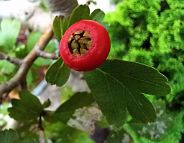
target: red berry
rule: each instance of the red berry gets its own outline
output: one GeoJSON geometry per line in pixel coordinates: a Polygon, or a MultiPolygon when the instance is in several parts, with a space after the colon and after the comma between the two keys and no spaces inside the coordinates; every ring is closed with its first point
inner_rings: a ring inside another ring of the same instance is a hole
{"type": "Polygon", "coordinates": [[[64,34],[60,42],[60,48],[59,46],[60,51],[60,55],[66,65],[67,65],[71,68],[78,71],[87,71],[95,69],[101,65],[103,64],[107,57],[110,50],[110,39],[108,33],[104,27],[95,21],[89,20],[81,20],[71,25],[64,34]]]}

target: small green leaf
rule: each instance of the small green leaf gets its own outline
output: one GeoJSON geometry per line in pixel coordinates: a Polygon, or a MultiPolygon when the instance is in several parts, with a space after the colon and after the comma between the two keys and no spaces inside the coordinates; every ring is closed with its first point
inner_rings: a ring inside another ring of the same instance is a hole
{"type": "Polygon", "coordinates": [[[85,74],[85,78],[91,90],[96,102],[98,103],[102,111],[110,123],[118,125],[122,125],[123,122],[126,118],[126,112],[127,108],[132,117],[141,122],[146,122],[153,121],[156,117],[154,108],[150,102],[146,99],[142,93],[148,93],[158,95],[164,95],[170,93],[170,88],[167,84],[167,79],[160,73],[155,69],[142,64],[135,63],[118,60],[107,60],[99,69],[86,73],[85,74]]]}
{"type": "Polygon", "coordinates": [[[24,122],[34,120],[38,118],[42,112],[43,111],[43,107],[38,98],[27,91],[22,91],[20,94],[20,99],[13,99],[12,102],[12,107],[11,107],[8,109],[9,113],[10,116],[15,119],[15,120],[24,122]]]}
{"type": "Polygon", "coordinates": [[[19,138],[19,136],[17,132],[11,129],[9,130],[5,130],[0,132],[0,142],[3,143],[17,143],[17,141],[19,138]]]}
{"type": "Polygon", "coordinates": [[[62,100],[62,104],[63,103],[73,96],[74,93],[71,86],[67,84],[61,87],[61,89],[62,93],[61,91],[62,100]]]}
{"type": "Polygon", "coordinates": [[[55,115],[55,119],[56,119],[63,122],[64,123],[66,123],[72,116],[75,110],[82,107],[90,105],[93,101],[94,101],[92,96],[91,95],[91,94],[85,92],[83,93],[78,93],[74,94],[71,98],[62,104],[56,111],[54,117],[55,115]]]}
{"type": "Polygon", "coordinates": [[[63,62],[61,58],[60,58],[52,65],[51,65],[46,74],[46,81],[53,85],[54,84],[58,85],[56,86],[61,86],[65,84],[68,79],[70,74],[70,70],[63,62]]]}
{"type": "Polygon", "coordinates": [[[14,73],[16,69],[16,66],[13,64],[7,61],[3,60],[4,61],[0,61],[0,73],[5,74],[5,75],[14,73]]]}
{"type": "Polygon", "coordinates": [[[102,10],[98,9],[95,9],[91,14],[91,20],[96,20],[94,21],[102,22],[103,18],[104,18],[105,14],[102,10]]]}
{"type": "Polygon", "coordinates": [[[34,47],[36,43],[42,34],[39,32],[31,32],[31,33],[28,37],[28,39],[26,45],[27,52],[31,51],[34,47]]]}
{"type": "Polygon", "coordinates": [[[60,40],[63,34],[62,30],[63,26],[62,22],[63,24],[63,22],[61,18],[62,17],[56,16],[53,22],[53,28],[54,36],[59,40],[60,40]]]}
{"type": "Polygon", "coordinates": [[[76,7],[73,11],[70,17],[69,23],[68,24],[68,28],[70,26],[76,22],[83,19],[90,19],[90,10],[88,6],[86,5],[80,5],[76,7]]]}
{"type": "Polygon", "coordinates": [[[3,51],[7,52],[11,52],[9,51],[12,50],[15,45],[17,37],[19,33],[21,25],[20,21],[16,20],[8,19],[3,19],[1,22],[0,40],[0,46],[4,47],[3,48],[3,51]]]}
{"type": "Polygon", "coordinates": [[[0,60],[0,83],[4,83],[10,79],[11,77],[12,79],[12,76],[16,71],[17,68],[16,65],[13,64],[5,60],[0,60]]]}
{"type": "Polygon", "coordinates": [[[27,52],[26,46],[23,44],[18,44],[14,50],[16,57],[20,58],[24,58],[26,56],[27,52]]]}

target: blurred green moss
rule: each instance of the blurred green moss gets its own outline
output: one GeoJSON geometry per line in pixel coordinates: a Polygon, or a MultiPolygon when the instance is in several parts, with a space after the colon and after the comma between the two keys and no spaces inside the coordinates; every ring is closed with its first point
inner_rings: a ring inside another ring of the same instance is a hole
{"type": "MultiPolygon", "coordinates": [[[[173,143],[177,143],[181,138],[181,134],[184,130],[183,129],[184,124],[183,121],[184,113],[183,115],[184,101],[184,34],[184,1],[178,0],[124,0],[117,5],[116,11],[110,13],[106,15],[105,20],[108,26],[108,30],[111,36],[112,46],[110,54],[110,58],[119,58],[123,60],[133,61],[143,63],[152,66],[156,68],[165,75],[168,79],[172,89],[171,93],[165,97],[160,97],[165,103],[167,108],[166,111],[168,111],[168,117],[174,119],[171,125],[166,131],[163,135],[164,137],[159,140],[143,137],[142,135],[138,134],[136,130],[125,126],[125,129],[130,135],[136,143],[167,143],[165,142],[173,143]]],[[[162,120],[158,122],[158,126],[160,126],[159,124],[166,121],[162,120]]],[[[152,134],[159,133],[156,129],[152,134]]],[[[152,125],[157,125],[156,122],[152,125]]],[[[158,99],[159,97],[154,98],[158,99]]]]}
{"type": "Polygon", "coordinates": [[[110,57],[120,58],[124,60],[134,61],[146,64],[158,68],[161,72],[167,76],[172,87],[172,93],[166,97],[169,102],[180,92],[184,90],[184,77],[183,79],[184,71],[184,12],[184,2],[177,0],[153,0],[155,1],[147,0],[124,0],[117,5],[116,11],[107,14],[105,18],[105,22],[107,23],[110,34],[112,41],[112,48],[110,53],[110,57]]]}

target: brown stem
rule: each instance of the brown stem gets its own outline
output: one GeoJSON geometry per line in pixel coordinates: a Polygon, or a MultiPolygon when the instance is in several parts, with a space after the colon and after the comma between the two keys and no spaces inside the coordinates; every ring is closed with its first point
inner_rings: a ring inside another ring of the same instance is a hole
{"type": "Polygon", "coordinates": [[[21,81],[20,84],[21,90],[27,90],[27,83],[26,79],[25,79],[21,81]]]}
{"type": "Polygon", "coordinates": [[[38,122],[38,129],[42,131],[44,131],[44,129],[42,123],[42,116],[40,114],[38,122]]]}
{"type": "Polygon", "coordinates": [[[58,56],[57,55],[53,53],[49,53],[38,49],[36,52],[37,52],[37,56],[42,57],[48,59],[53,59],[54,60],[58,58],[58,56]]]}
{"type": "MultiPolygon", "coordinates": [[[[23,59],[19,68],[17,72],[9,81],[5,83],[0,85],[0,97],[2,97],[4,93],[5,94],[9,93],[11,90],[25,82],[22,81],[26,80],[26,76],[34,61],[40,56],[38,51],[42,51],[43,51],[45,47],[52,38],[53,37],[53,33],[51,27],[42,35],[37,43],[30,53],[23,59]]],[[[77,0],[55,0],[53,1],[49,1],[50,4],[54,11],[60,12],[63,15],[61,16],[66,16],[70,14],[74,7],[76,7],[78,4],[77,0]]],[[[43,57],[50,57],[50,55],[44,56],[46,55],[42,53],[43,57]]],[[[11,61],[13,60],[8,60],[11,61]]]]}
{"type": "Polygon", "coordinates": [[[16,64],[14,65],[19,65],[19,67],[22,63],[22,60],[17,58],[10,57],[10,56],[5,54],[1,52],[0,53],[0,60],[6,60],[10,62],[11,63],[16,64]]]}
{"type": "Polygon", "coordinates": [[[37,43],[30,53],[23,59],[21,64],[17,72],[9,81],[5,83],[0,85],[0,97],[4,95],[2,94],[8,93],[13,89],[19,85],[25,80],[26,80],[26,76],[33,63],[38,57],[37,52],[35,51],[40,50],[44,50],[45,47],[52,38],[53,37],[53,33],[51,28],[50,28],[42,35],[37,43]]]}

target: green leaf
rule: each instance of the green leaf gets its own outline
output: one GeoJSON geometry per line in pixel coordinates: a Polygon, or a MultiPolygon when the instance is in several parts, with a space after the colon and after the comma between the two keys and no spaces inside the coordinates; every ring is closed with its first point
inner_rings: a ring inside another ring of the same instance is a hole
{"type": "Polygon", "coordinates": [[[113,74],[114,77],[118,79],[126,86],[130,88],[130,90],[134,89],[138,90],[143,93],[155,95],[159,96],[166,95],[169,93],[170,93],[170,86],[165,82],[167,82],[167,78],[157,70],[151,67],[147,66],[146,65],[133,62],[124,61],[118,60],[109,60],[100,68],[103,70],[107,72],[108,73],[113,74]]]}
{"type": "Polygon", "coordinates": [[[63,35],[65,32],[69,27],[69,23],[70,17],[67,17],[63,19],[62,27],[62,31],[61,34],[63,35]]]}
{"type": "Polygon", "coordinates": [[[71,127],[66,125],[61,122],[51,122],[53,123],[48,123],[46,127],[46,132],[49,139],[54,140],[55,143],[94,143],[94,141],[92,141],[87,133],[83,132],[71,127]]]}
{"type": "Polygon", "coordinates": [[[26,56],[27,52],[26,46],[23,44],[18,44],[14,50],[16,57],[20,58],[24,58],[26,56]]]}
{"type": "Polygon", "coordinates": [[[12,76],[16,71],[17,67],[13,64],[5,60],[0,60],[0,83],[4,83],[12,77],[12,76]]]}
{"type": "Polygon", "coordinates": [[[43,110],[43,107],[38,98],[27,91],[22,91],[20,94],[20,99],[13,99],[12,102],[12,107],[11,107],[8,109],[9,113],[9,115],[13,118],[18,121],[26,122],[27,121],[31,121],[37,119],[39,117],[43,110]]]}
{"type": "Polygon", "coordinates": [[[126,95],[128,95],[126,88],[122,86],[120,82],[119,82],[108,74],[100,70],[96,70],[88,73],[85,73],[85,76],[84,76],[91,90],[93,96],[95,100],[98,104],[103,113],[106,117],[109,123],[116,124],[116,125],[121,126],[124,122],[127,116],[126,101],[126,95]]]}
{"type": "Polygon", "coordinates": [[[31,32],[31,33],[28,37],[28,39],[26,45],[27,52],[31,51],[34,47],[39,38],[40,38],[41,34],[40,32],[31,32]]]}
{"type": "Polygon", "coordinates": [[[76,22],[83,19],[90,19],[90,10],[88,6],[86,5],[80,5],[78,6],[72,11],[68,25],[68,27],[75,23],[76,22]]]}
{"type": "Polygon", "coordinates": [[[94,21],[102,22],[103,18],[104,18],[105,14],[102,10],[98,9],[95,9],[91,14],[91,20],[96,20],[94,21]]]}
{"type": "Polygon", "coordinates": [[[65,85],[61,87],[61,92],[62,90],[61,94],[62,98],[62,103],[63,103],[73,96],[74,94],[74,93],[71,86],[67,84],[65,84],[65,85]]]}
{"type": "Polygon", "coordinates": [[[16,66],[13,64],[7,61],[3,60],[4,61],[0,61],[0,73],[7,75],[7,74],[11,74],[15,72],[16,66]]]}
{"type": "Polygon", "coordinates": [[[19,138],[19,136],[17,132],[11,129],[9,130],[5,130],[0,132],[0,142],[3,143],[16,143],[16,142],[19,138]]]}
{"type": "Polygon", "coordinates": [[[136,122],[143,123],[151,122],[155,120],[156,119],[156,115],[155,110],[152,104],[151,103],[144,95],[137,91],[135,92],[134,90],[130,90],[131,92],[131,97],[127,98],[127,107],[129,112],[134,119],[136,119],[136,122]]]}
{"type": "Polygon", "coordinates": [[[35,66],[39,67],[48,66],[52,64],[53,60],[40,57],[38,57],[34,63],[35,66]]]}
{"type": "Polygon", "coordinates": [[[16,20],[7,19],[3,19],[1,23],[0,39],[0,47],[1,45],[3,47],[3,51],[8,52],[10,52],[11,48],[12,50],[15,45],[16,41],[16,40],[20,30],[20,25],[21,27],[20,21],[16,20]]]}
{"type": "Polygon", "coordinates": [[[53,28],[54,36],[59,40],[60,40],[63,34],[62,30],[63,26],[62,22],[63,24],[63,22],[61,18],[62,17],[56,16],[53,22],[53,28]]]}
{"type": "Polygon", "coordinates": [[[62,18],[58,16],[55,17],[53,24],[53,29],[55,37],[59,40],[63,37],[62,36],[69,27],[76,22],[81,20],[88,19],[94,20],[100,22],[101,22],[105,15],[104,12],[99,9],[94,10],[90,16],[90,10],[88,6],[86,5],[78,5],[72,12],[70,16],[63,18],[62,18]]]}
{"type": "Polygon", "coordinates": [[[155,69],[142,64],[117,60],[108,60],[97,70],[85,73],[85,78],[91,90],[96,102],[98,103],[102,111],[110,123],[118,125],[122,125],[123,122],[126,118],[126,110],[128,109],[129,113],[136,119],[141,122],[145,122],[154,121],[156,116],[155,111],[151,103],[146,99],[142,93],[149,93],[159,95],[159,94],[164,95],[170,92],[170,88],[167,84],[167,79],[160,73],[155,69]]]}
{"type": "Polygon", "coordinates": [[[90,105],[94,100],[92,96],[91,95],[91,94],[85,92],[83,93],[77,93],[73,95],[70,99],[65,102],[56,110],[55,115],[54,115],[56,119],[63,122],[64,123],[66,123],[70,118],[73,114],[76,109],[86,106],[90,105]]]}
{"type": "Polygon", "coordinates": [[[55,40],[51,40],[47,45],[45,48],[45,51],[48,52],[58,52],[58,44],[55,40]]]}
{"type": "Polygon", "coordinates": [[[58,16],[56,16],[53,23],[53,29],[55,37],[60,41],[60,40],[62,37],[62,36],[68,28],[69,26],[69,24],[70,16],[63,18],[62,18],[58,16]]]}
{"type": "Polygon", "coordinates": [[[49,8],[48,3],[44,0],[40,0],[39,4],[39,8],[40,8],[45,12],[49,12],[49,8]]]}
{"type": "Polygon", "coordinates": [[[33,86],[34,78],[36,78],[32,70],[29,70],[28,74],[27,75],[27,85],[28,87],[32,87],[33,86]]]}
{"type": "Polygon", "coordinates": [[[51,65],[46,74],[46,81],[53,85],[54,84],[58,85],[56,86],[61,86],[65,84],[68,79],[70,74],[70,70],[63,62],[61,58],[60,58],[52,65],[51,65]]]}

